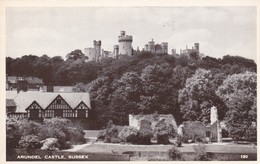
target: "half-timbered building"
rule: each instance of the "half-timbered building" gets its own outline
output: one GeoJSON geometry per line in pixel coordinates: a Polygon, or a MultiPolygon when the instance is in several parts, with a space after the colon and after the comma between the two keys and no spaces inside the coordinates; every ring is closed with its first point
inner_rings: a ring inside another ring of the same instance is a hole
{"type": "Polygon", "coordinates": [[[7,116],[12,117],[27,118],[33,120],[40,120],[56,117],[66,118],[71,120],[77,124],[82,125],[86,128],[90,128],[91,121],[90,123],[91,117],[90,98],[88,93],[65,93],[43,92],[31,91],[15,93],[14,91],[7,91],[6,95],[6,100],[7,116]]]}

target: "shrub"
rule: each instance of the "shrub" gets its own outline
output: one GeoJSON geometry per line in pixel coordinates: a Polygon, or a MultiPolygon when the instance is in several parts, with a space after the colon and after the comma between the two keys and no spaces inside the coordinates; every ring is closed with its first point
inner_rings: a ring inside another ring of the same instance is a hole
{"type": "Polygon", "coordinates": [[[38,136],[34,135],[29,135],[25,136],[22,136],[20,141],[19,142],[19,146],[22,148],[37,149],[41,147],[42,145],[40,141],[38,136]]]}
{"type": "Polygon", "coordinates": [[[41,124],[37,122],[25,119],[21,120],[18,120],[19,128],[19,130],[22,136],[31,135],[37,135],[41,127],[41,124]]]}
{"type": "Polygon", "coordinates": [[[180,160],[181,158],[181,154],[177,147],[173,146],[171,149],[167,150],[167,153],[169,160],[180,160]]]}
{"type": "Polygon", "coordinates": [[[193,146],[195,153],[195,159],[193,160],[200,161],[206,161],[210,160],[208,159],[205,145],[201,144],[197,144],[199,145],[195,145],[193,146]]]}
{"type": "Polygon", "coordinates": [[[201,136],[197,136],[195,135],[193,140],[198,143],[208,143],[208,142],[205,137],[201,136]]]}
{"type": "Polygon", "coordinates": [[[20,134],[19,129],[18,120],[14,118],[7,118],[6,123],[6,142],[7,142],[6,144],[7,148],[14,148],[18,146],[19,141],[21,137],[21,132],[20,134]]]}
{"type": "Polygon", "coordinates": [[[109,121],[106,129],[101,130],[99,133],[97,138],[100,140],[104,141],[106,143],[119,143],[121,141],[118,137],[119,131],[119,127],[114,125],[112,121],[109,121]]]}
{"type": "Polygon", "coordinates": [[[151,143],[151,139],[153,136],[153,134],[152,129],[147,128],[143,128],[141,129],[140,129],[138,137],[138,141],[137,144],[139,144],[150,145],[151,143]]]}
{"type": "Polygon", "coordinates": [[[129,126],[125,126],[120,132],[118,136],[121,140],[125,142],[129,142],[133,144],[134,144],[138,143],[138,139],[139,131],[134,127],[129,126]]]}
{"type": "Polygon", "coordinates": [[[100,140],[104,140],[106,135],[106,129],[101,129],[103,130],[100,130],[97,136],[97,139],[100,140]]]}
{"type": "Polygon", "coordinates": [[[249,127],[246,131],[245,138],[246,140],[252,142],[256,142],[257,140],[257,127],[252,125],[250,126],[249,127]]]}
{"type": "Polygon", "coordinates": [[[198,121],[187,121],[183,123],[183,136],[182,140],[185,144],[186,142],[187,144],[188,140],[192,140],[192,142],[195,142],[195,139],[198,138],[206,138],[206,132],[205,127],[202,122],[198,121]]]}
{"type": "Polygon", "coordinates": [[[19,140],[20,142],[20,146],[26,148],[31,141],[29,141],[35,139],[36,138],[31,136],[38,136],[39,141],[40,140],[44,140],[47,138],[58,138],[59,148],[60,149],[68,148],[71,144],[83,143],[84,141],[84,133],[83,129],[76,127],[74,127],[70,120],[62,118],[59,118],[45,119],[42,124],[32,121],[27,120],[25,119],[21,120],[10,118],[9,119],[8,117],[6,126],[7,134],[7,147],[11,147],[14,148],[18,146],[19,146],[19,140]],[[66,144],[71,143],[68,145],[66,144]],[[22,139],[20,138],[23,137],[22,139]]]}
{"type": "Polygon", "coordinates": [[[160,144],[167,144],[172,143],[169,141],[169,137],[175,137],[176,133],[176,131],[175,131],[173,126],[170,124],[166,124],[164,119],[162,120],[161,120],[156,124],[154,129],[154,133],[157,139],[157,143],[160,144]]]}
{"type": "Polygon", "coordinates": [[[45,119],[43,123],[39,132],[39,137],[40,135],[41,139],[52,138],[57,138],[58,140],[59,145],[59,149],[65,149],[71,147],[70,145],[73,144],[84,143],[85,139],[84,138],[84,132],[82,128],[77,127],[73,127],[70,120],[62,118],[53,118],[51,119],[45,119]]]}
{"type": "Polygon", "coordinates": [[[78,144],[83,143],[85,142],[84,133],[83,129],[76,127],[78,128],[74,127],[68,127],[68,130],[66,134],[67,135],[67,139],[70,143],[71,144],[78,144]]]}

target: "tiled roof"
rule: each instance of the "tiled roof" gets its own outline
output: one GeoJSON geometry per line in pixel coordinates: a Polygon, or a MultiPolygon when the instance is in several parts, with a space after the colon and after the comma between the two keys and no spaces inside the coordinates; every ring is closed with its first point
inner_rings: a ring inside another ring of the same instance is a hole
{"type": "MultiPolygon", "coordinates": [[[[53,86],[53,92],[60,92],[69,93],[73,92],[73,86],[53,86]]],[[[47,91],[47,86],[43,86],[43,91],[47,91]]]]}
{"type": "Polygon", "coordinates": [[[25,80],[30,84],[42,84],[43,85],[44,84],[42,79],[41,79],[37,77],[25,77],[25,80]]]}
{"type": "Polygon", "coordinates": [[[6,99],[13,99],[18,95],[17,91],[6,91],[6,99]]]}
{"type": "MultiPolygon", "coordinates": [[[[37,77],[25,77],[25,80],[30,84],[42,84],[43,85],[44,84],[42,79],[41,79],[37,77]]],[[[17,83],[17,81],[18,77],[16,76],[9,76],[7,77],[7,81],[8,81],[12,83],[17,83]]]]}
{"type": "Polygon", "coordinates": [[[8,81],[11,83],[16,83],[17,81],[17,76],[8,76],[7,78],[7,82],[8,81]]]}
{"type": "MultiPolygon", "coordinates": [[[[15,101],[17,107],[16,112],[26,112],[25,109],[34,101],[35,101],[44,109],[59,95],[73,108],[75,108],[82,100],[90,109],[90,100],[89,93],[62,93],[46,92],[32,91],[22,92],[22,91],[14,97],[14,101],[15,101]]],[[[8,92],[6,98],[14,96],[10,92],[8,97],[8,92]]]]}
{"type": "Polygon", "coordinates": [[[6,107],[15,107],[16,105],[14,99],[6,99],[6,107]]]}

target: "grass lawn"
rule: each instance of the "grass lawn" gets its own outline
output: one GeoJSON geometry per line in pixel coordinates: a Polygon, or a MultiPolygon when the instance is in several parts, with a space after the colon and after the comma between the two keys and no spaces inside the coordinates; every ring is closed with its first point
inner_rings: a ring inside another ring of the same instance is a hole
{"type": "MultiPolygon", "coordinates": [[[[122,154],[123,152],[132,151],[157,151],[166,152],[170,147],[171,149],[172,145],[134,145],[120,144],[100,143],[95,143],[87,146],[81,149],[77,150],[77,152],[91,152],[114,153],[122,154]]],[[[227,144],[206,144],[205,143],[207,152],[216,152],[221,153],[219,152],[226,153],[240,153],[244,154],[249,153],[257,153],[257,149],[255,147],[254,149],[252,145],[247,145],[227,144]]],[[[183,147],[177,148],[182,152],[194,152],[193,148],[194,144],[183,144],[183,147]]]]}

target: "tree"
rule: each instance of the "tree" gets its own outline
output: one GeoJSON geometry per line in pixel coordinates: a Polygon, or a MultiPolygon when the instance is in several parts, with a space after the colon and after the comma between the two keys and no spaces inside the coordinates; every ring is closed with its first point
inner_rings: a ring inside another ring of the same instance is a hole
{"type": "Polygon", "coordinates": [[[128,124],[128,115],[131,114],[137,114],[138,112],[138,108],[137,104],[140,100],[140,95],[142,92],[142,88],[141,81],[137,73],[135,72],[128,72],[124,74],[123,75],[120,79],[113,83],[114,92],[113,93],[111,97],[111,100],[109,108],[112,109],[112,118],[114,122],[121,125],[125,125],[128,124]]]}
{"type": "Polygon", "coordinates": [[[176,101],[173,101],[175,96],[174,91],[173,85],[172,85],[170,80],[172,75],[172,70],[170,65],[166,63],[164,63],[160,65],[156,65],[158,64],[148,66],[143,69],[140,77],[142,81],[143,89],[143,93],[141,96],[141,100],[139,104],[139,109],[142,113],[146,114],[153,113],[157,111],[160,113],[169,113],[174,105],[176,105],[176,101]]]}
{"type": "Polygon", "coordinates": [[[83,83],[78,83],[73,87],[72,91],[75,92],[86,92],[86,85],[83,83]]]}
{"type": "Polygon", "coordinates": [[[111,87],[112,80],[110,77],[104,76],[98,78],[91,83],[90,91],[91,101],[91,106],[94,111],[95,111],[92,116],[96,118],[97,128],[101,128],[105,126],[111,118],[111,112],[109,108],[109,104],[111,101],[111,95],[113,92],[112,85],[111,87]]]}
{"type": "Polygon", "coordinates": [[[72,51],[66,55],[67,59],[70,60],[84,59],[84,55],[85,56],[80,49],[75,49],[77,50],[72,51]]]}
{"type": "Polygon", "coordinates": [[[248,139],[253,136],[256,140],[256,133],[250,133],[249,131],[256,131],[256,112],[257,114],[256,107],[256,95],[257,91],[256,88],[257,82],[257,78],[256,73],[250,72],[246,72],[244,73],[236,74],[229,76],[225,79],[223,83],[218,89],[216,93],[225,103],[228,108],[228,111],[225,118],[229,134],[230,134],[232,138],[236,140],[243,139],[248,139]]]}
{"type": "Polygon", "coordinates": [[[34,63],[34,74],[38,77],[42,78],[45,83],[49,83],[53,81],[52,80],[53,67],[50,59],[51,58],[46,55],[42,55],[42,56],[36,59],[34,63]]]}
{"type": "Polygon", "coordinates": [[[196,120],[201,121],[206,124],[210,122],[210,108],[215,105],[215,106],[219,106],[219,100],[215,93],[214,88],[215,90],[215,86],[213,82],[213,76],[210,70],[199,69],[198,68],[196,72],[190,79],[189,77],[186,81],[185,87],[179,91],[179,95],[178,99],[180,106],[181,111],[183,115],[183,119],[191,121],[195,121],[196,120]]]}

